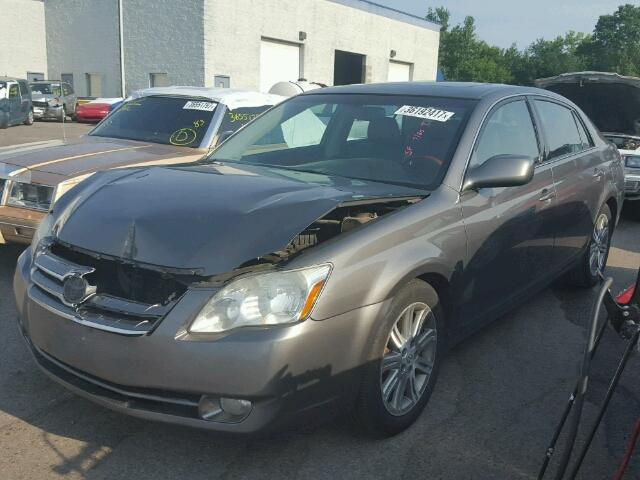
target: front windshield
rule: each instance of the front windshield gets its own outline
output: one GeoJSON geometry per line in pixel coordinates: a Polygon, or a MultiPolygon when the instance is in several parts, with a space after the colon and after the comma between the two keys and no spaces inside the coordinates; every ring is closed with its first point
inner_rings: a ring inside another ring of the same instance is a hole
{"type": "Polygon", "coordinates": [[[417,96],[338,94],[311,94],[296,97],[273,108],[219,147],[205,161],[231,162],[264,166],[430,189],[442,181],[469,114],[476,102],[470,100],[417,96]]]}
{"type": "Polygon", "coordinates": [[[210,100],[192,99],[183,97],[149,96],[130,100],[124,103],[93,130],[89,135],[116,138],[120,138],[195,148],[199,147],[210,125],[217,103],[210,100]]]}
{"type": "Polygon", "coordinates": [[[55,84],[48,83],[44,84],[30,84],[32,94],[39,94],[46,95],[61,96],[61,89],[60,84],[55,84]]]}

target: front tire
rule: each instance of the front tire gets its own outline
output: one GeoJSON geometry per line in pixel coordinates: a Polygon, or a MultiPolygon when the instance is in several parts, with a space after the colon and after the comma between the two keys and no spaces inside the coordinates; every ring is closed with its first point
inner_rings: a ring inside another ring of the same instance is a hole
{"type": "Polygon", "coordinates": [[[608,258],[613,230],[612,213],[608,205],[604,204],[601,208],[595,220],[592,233],[588,247],[574,270],[570,272],[569,279],[570,283],[577,286],[589,288],[594,286],[598,283],[605,268],[608,258]]]}
{"type": "Polygon", "coordinates": [[[61,113],[58,117],[57,121],[60,122],[64,122],[67,115],[66,110],[67,109],[63,106],[61,113]]]}
{"type": "Polygon", "coordinates": [[[24,124],[28,126],[33,125],[34,121],[34,117],[33,110],[30,110],[28,113],[26,120],[25,119],[24,124]]]}
{"type": "Polygon", "coordinates": [[[388,313],[375,333],[372,346],[373,358],[366,365],[355,409],[355,418],[362,427],[374,436],[387,437],[398,434],[414,423],[425,407],[434,388],[443,352],[443,314],[437,293],[430,285],[415,278],[402,288],[394,298],[388,313]]]}

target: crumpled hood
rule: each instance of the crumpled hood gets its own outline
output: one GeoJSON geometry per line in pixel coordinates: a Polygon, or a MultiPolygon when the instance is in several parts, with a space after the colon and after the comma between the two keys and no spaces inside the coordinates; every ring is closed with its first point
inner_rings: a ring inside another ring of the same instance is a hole
{"type": "Polygon", "coordinates": [[[350,191],[336,184],[312,184],[270,172],[260,172],[253,168],[247,170],[229,166],[201,165],[193,167],[159,167],[103,172],[82,183],[59,201],[54,210],[58,238],[65,243],[94,252],[161,267],[193,270],[204,276],[227,272],[250,260],[272,253],[284,247],[309,225],[342,202],[380,196],[416,196],[416,190],[380,184],[357,186],[350,191]]]}
{"type": "Polygon", "coordinates": [[[535,80],[536,86],[555,92],[569,99],[581,108],[591,119],[601,132],[617,133],[631,135],[640,135],[640,78],[620,75],[615,73],[601,72],[576,72],[535,80]]]}

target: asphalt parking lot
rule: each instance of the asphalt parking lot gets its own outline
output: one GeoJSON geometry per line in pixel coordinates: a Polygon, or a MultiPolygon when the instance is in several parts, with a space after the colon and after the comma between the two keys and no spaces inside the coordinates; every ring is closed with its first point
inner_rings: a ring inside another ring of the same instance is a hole
{"type": "MultiPolygon", "coordinates": [[[[557,284],[454,349],[444,363],[436,391],[424,414],[412,428],[391,440],[373,440],[355,431],[343,417],[326,424],[262,439],[222,437],[205,432],[132,419],[101,408],[71,394],[48,379],[36,367],[17,330],[11,282],[20,247],[0,246],[0,480],[65,478],[70,479],[134,479],[289,478],[361,478],[534,479],[547,444],[576,377],[587,332],[587,319],[595,291],[576,290],[557,284]]],[[[632,358],[581,472],[584,479],[611,478],[624,452],[629,433],[640,412],[640,357],[632,358]]],[[[631,283],[640,264],[640,223],[627,212],[615,235],[607,272],[615,278],[615,291],[631,283]]],[[[585,408],[586,422],[591,421],[623,349],[623,343],[608,331],[595,363],[592,378],[593,391],[585,408]]],[[[0,132],[0,145],[37,141],[27,129],[42,128],[44,133],[54,135],[57,123],[38,123],[33,127],[17,127],[0,132]]],[[[640,478],[640,453],[632,462],[626,478],[640,478]]],[[[69,124],[75,133],[80,136],[85,125],[69,124]]]]}

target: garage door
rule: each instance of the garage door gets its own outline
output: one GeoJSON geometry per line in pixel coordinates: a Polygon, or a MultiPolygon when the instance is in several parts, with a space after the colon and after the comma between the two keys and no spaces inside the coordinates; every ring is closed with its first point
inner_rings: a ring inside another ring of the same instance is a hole
{"type": "Polygon", "coordinates": [[[392,82],[403,81],[411,81],[411,64],[399,62],[390,61],[389,65],[388,76],[388,81],[392,82]]]}
{"type": "Polygon", "coordinates": [[[299,46],[270,40],[261,40],[260,70],[260,90],[266,92],[276,83],[280,81],[297,81],[300,77],[300,53],[299,46]]]}

